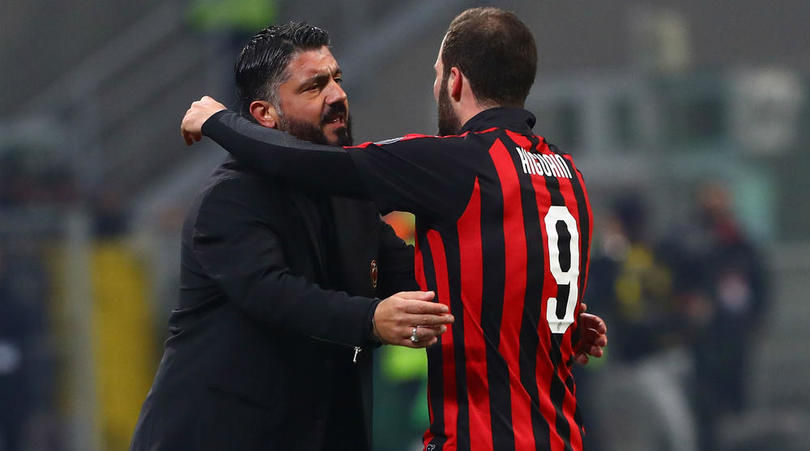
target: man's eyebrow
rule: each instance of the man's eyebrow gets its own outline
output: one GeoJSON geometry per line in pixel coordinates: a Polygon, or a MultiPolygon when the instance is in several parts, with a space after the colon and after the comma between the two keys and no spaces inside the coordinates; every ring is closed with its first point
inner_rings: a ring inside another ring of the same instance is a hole
{"type": "Polygon", "coordinates": [[[302,86],[308,85],[314,82],[318,84],[324,84],[328,82],[330,78],[335,77],[341,76],[343,74],[339,66],[334,71],[326,70],[320,71],[305,79],[301,83],[302,86]]]}

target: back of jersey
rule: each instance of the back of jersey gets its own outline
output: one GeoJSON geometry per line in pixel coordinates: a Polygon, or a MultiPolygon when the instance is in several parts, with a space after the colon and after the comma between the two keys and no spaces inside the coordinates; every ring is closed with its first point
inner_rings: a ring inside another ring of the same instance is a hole
{"type": "Polygon", "coordinates": [[[571,369],[576,341],[576,320],[586,280],[592,224],[592,217],[582,176],[569,156],[560,153],[541,137],[495,128],[466,136],[466,149],[473,149],[477,155],[467,154],[477,172],[466,207],[454,224],[418,222],[417,275],[422,274],[421,286],[436,290],[440,302],[448,303],[456,320],[437,346],[428,348],[431,427],[425,436],[425,449],[495,450],[582,449],[582,432],[571,369]]]}

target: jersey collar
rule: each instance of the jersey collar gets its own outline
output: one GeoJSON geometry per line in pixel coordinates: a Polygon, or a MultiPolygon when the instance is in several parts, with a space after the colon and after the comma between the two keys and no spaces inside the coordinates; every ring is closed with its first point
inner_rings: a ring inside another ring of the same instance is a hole
{"type": "Polygon", "coordinates": [[[523,134],[531,134],[536,121],[535,116],[530,112],[526,110],[518,108],[502,107],[496,107],[482,111],[468,120],[460,130],[459,134],[466,132],[474,132],[486,130],[495,127],[507,129],[523,134]]]}

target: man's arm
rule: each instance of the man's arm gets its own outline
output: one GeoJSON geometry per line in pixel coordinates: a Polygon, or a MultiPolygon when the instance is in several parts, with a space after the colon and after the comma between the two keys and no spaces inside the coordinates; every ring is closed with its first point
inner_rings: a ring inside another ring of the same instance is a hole
{"type": "Polygon", "coordinates": [[[245,180],[231,179],[222,182],[211,190],[201,206],[195,222],[192,243],[193,252],[201,265],[228,297],[245,314],[269,327],[286,329],[292,332],[353,346],[362,346],[372,338],[372,316],[375,320],[378,333],[383,342],[415,347],[432,344],[441,329],[425,330],[416,345],[408,339],[414,324],[437,325],[451,322],[453,317],[440,315],[446,311],[440,304],[429,302],[433,294],[419,292],[399,293],[380,302],[370,298],[351,296],[343,292],[325,290],[301,277],[291,274],[282,251],[280,237],[275,233],[264,215],[272,214],[273,205],[257,205],[254,199],[246,199],[244,190],[238,185],[245,180]]]}
{"type": "Polygon", "coordinates": [[[207,95],[198,101],[194,101],[181,122],[181,134],[188,145],[201,140],[203,135],[208,136],[253,170],[265,177],[280,179],[302,189],[347,197],[371,200],[346,150],[340,147],[320,145],[298,139],[289,134],[253,123],[235,113],[228,111],[225,106],[207,95]],[[294,154],[288,151],[295,148],[294,154]]]}
{"type": "Polygon", "coordinates": [[[204,133],[260,175],[280,179],[297,188],[341,196],[373,200],[382,212],[395,210],[408,211],[427,218],[441,218],[455,220],[467,204],[477,173],[476,155],[466,152],[462,138],[444,138],[413,135],[380,143],[369,143],[347,148],[319,145],[300,140],[288,134],[252,123],[235,113],[223,109],[223,105],[208,97],[193,103],[182,122],[181,131],[187,143],[198,141],[204,133]]]}

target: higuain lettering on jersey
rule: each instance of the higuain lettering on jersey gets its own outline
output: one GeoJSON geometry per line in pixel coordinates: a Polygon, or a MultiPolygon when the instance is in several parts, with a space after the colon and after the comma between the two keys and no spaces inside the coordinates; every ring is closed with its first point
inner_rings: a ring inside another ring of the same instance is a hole
{"type": "Polygon", "coordinates": [[[522,165],[522,169],[524,173],[529,174],[551,176],[572,179],[572,174],[564,158],[558,154],[545,154],[531,153],[520,147],[516,147],[520,157],[522,165]]]}

